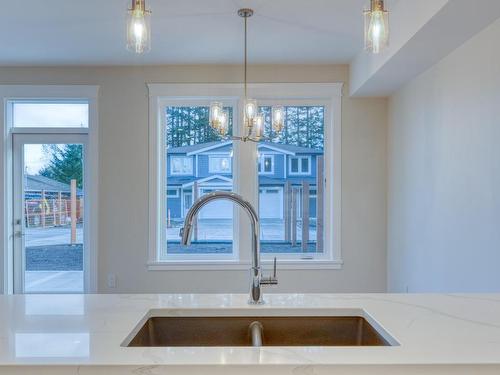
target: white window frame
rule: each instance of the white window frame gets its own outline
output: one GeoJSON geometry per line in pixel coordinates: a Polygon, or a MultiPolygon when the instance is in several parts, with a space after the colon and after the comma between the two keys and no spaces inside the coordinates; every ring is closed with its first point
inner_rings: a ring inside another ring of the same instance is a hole
{"type": "MultiPolygon", "coordinates": [[[[165,117],[162,110],[167,105],[196,105],[196,101],[209,102],[214,100],[221,101],[226,105],[233,102],[234,113],[234,135],[243,135],[245,128],[240,120],[243,106],[243,86],[239,84],[148,84],[149,94],[150,130],[149,180],[150,178],[148,270],[212,270],[247,269],[251,263],[250,228],[246,214],[240,210],[235,212],[233,226],[238,235],[234,237],[232,258],[223,259],[193,258],[187,260],[182,258],[165,261],[159,261],[159,251],[163,243],[161,224],[164,199],[159,193],[161,189],[161,181],[165,181],[162,152],[164,145],[163,133],[165,117]]],[[[325,143],[324,155],[325,159],[325,227],[334,229],[325,231],[324,252],[307,258],[300,254],[287,254],[286,258],[280,260],[280,269],[340,269],[343,263],[341,249],[341,113],[343,83],[264,83],[248,85],[248,95],[258,100],[261,106],[278,104],[287,105],[320,105],[325,107],[325,139],[330,140],[325,143]]],[[[240,194],[258,209],[258,200],[259,192],[257,166],[257,145],[250,143],[235,142],[233,146],[233,190],[240,194]],[[256,170],[253,174],[248,170],[256,170]]],[[[263,254],[263,264],[271,264],[273,255],[263,254]]]]}
{"type": "Polygon", "coordinates": [[[304,176],[311,175],[311,156],[308,156],[301,155],[297,156],[290,156],[289,159],[289,168],[288,172],[290,176],[304,176]],[[292,160],[296,158],[299,162],[298,163],[298,167],[299,171],[297,172],[293,172],[292,169],[292,160]],[[308,171],[306,172],[305,173],[302,169],[302,160],[304,160],[305,159],[309,160],[308,161],[308,171]]]}
{"type": "Polygon", "coordinates": [[[275,156],[274,154],[266,153],[261,153],[263,154],[259,154],[259,159],[258,164],[259,162],[260,168],[259,175],[273,175],[275,171],[275,156]],[[271,158],[271,171],[269,172],[264,171],[264,158],[271,158]]]}
{"type": "Polygon", "coordinates": [[[195,173],[193,173],[194,168],[193,163],[193,158],[189,156],[175,155],[171,155],[170,158],[170,174],[173,176],[191,176],[195,173]],[[174,159],[178,159],[189,160],[190,166],[190,171],[188,172],[174,172],[174,168],[173,167],[174,163],[174,159]]]}
{"type": "Polygon", "coordinates": [[[0,153],[0,184],[3,188],[4,192],[0,200],[0,236],[3,240],[3,250],[0,265],[3,271],[3,276],[0,280],[0,287],[4,294],[14,294],[14,274],[13,223],[14,219],[12,205],[14,196],[12,189],[13,167],[12,162],[13,134],[27,134],[44,136],[50,134],[83,134],[87,136],[88,149],[85,167],[85,189],[87,197],[84,208],[88,222],[84,235],[84,240],[87,245],[84,254],[84,293],[97,293],[97,284],[98,266],[97,262],[98,252],[98,215],[99,203],[98,199],[99,153],[99,137],[98,108],[99,86],[85,85],[0,85],[0,96],[3,105],[0,106],[1,132],[3,136],[2,145],[3,149],[0,153]],[[10,103],[17,100],[24,101],[24,100],[73,101],[83,100],[89,102],[89,127],[83,128],[58,128],[40,127],[34,128],[26,127],[12,128],[10,103]]]}
{"type": "Polygon", "coordinates": [[[211,174],[231,174],[232,172],[232,159],[229,153],[212,153],[208,154],[208,173],[211,174]],[[211,159],[213,159],[214,158],[224,158],[228,159],[229,165],[229,171],[213,170],[211,167],[211,159]]]}

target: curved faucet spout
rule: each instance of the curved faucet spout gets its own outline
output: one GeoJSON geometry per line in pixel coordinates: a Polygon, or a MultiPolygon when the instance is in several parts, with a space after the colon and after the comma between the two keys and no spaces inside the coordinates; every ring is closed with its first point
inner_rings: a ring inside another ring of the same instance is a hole
{"type": "Polygon", "coordinates": [[[194,202],[192,206],[186,215],[183,228],[181,228],[180,235],[182,238],[181,242],[185,246],[190,244],[191,234],[193,226],[193,222],[201,208],[213,201],[218,200],[228,200],[239,205],[247,213],[250,220],[252,232],[252,260],[250,298],[250,303],[255,304],[263,303],[261,289],[261,284],[272,285],[278,284],[275,277],[273,283],[268,280],[264,281],[262,277],[260,262],[260,227],[259,218],[253,206],[239,195],[235,193],[224,191],[214,191],[203,196],[194,202]]]}

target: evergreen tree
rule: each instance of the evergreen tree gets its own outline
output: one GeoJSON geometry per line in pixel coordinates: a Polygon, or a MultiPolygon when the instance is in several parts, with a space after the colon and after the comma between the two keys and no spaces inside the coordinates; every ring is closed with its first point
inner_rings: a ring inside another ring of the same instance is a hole
{"type": "Polygon", "coordinates": [[[83,148],[81,144],[66,144],[62,146],[58,145],[47,145],[45,151],[50,153],[50,160],[48,165],[39,172],[38,174],[63,183],[70,184],[72,179],[76,179],[78,189],[83,187],[83,148]]]}
{"type": "MultiPolygon", "coordinates": [[[[167,122],[166,142],[168,148],[172,148],[223,140],[222,138],[209,124],[209,107],[201,106],[185,106],[183,107],[168,107],[166,112],[167,122]]],[[[229,113],[229,134],[232,134],[233,118],[231,108],[225,108],[229,113]]]]}

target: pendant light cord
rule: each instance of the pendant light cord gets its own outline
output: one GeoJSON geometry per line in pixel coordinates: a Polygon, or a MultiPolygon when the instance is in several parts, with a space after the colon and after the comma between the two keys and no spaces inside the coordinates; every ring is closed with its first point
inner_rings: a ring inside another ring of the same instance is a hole
{"type": "Polygon", "coordinates": [[[245,99],[247,99],[247,17],[245,17],[244,20],[244,91],[245,99]]]}

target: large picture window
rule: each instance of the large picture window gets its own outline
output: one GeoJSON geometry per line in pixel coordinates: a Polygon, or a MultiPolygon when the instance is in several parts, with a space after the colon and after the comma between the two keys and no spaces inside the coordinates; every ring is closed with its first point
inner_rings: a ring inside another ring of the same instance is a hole
{"type": "Polygon", "coordinates": [[[152,219],[158,217],[159,223],[151,233],[153,246],[150,250],[150,267],[157,269],[164,267],[212,267],[222,260],[228,264],[242,265],[250,261],[249,242],[244,238],[251,238],[248,217],[234,214],[239,211],[228,201],[214,201],[203,207],[197,216],[191,246],[181,247],[179,231],[183,225],[186,214],[196,199],[215,190],[234,191],[250,201],[258,211],[260,219],[260,236],[263,261],[276,256],[282,263],[301,266],[327,264],[334,268],[340,267],[340,170],[336,171],[333,163],[340,163],[340,85],[296,85],[295,89],[290,86],[276,86],[285,99],[279,99],[285,110],[285,130],[279,134],[273,132],[271,124],[271,108],[278,100],[270,100],[270,85],[262,85],[262,94],[267,99],[258,101],[265,118],[264,140],[257,143],[243,143],[222,137],[209,126],[209,105],[212,100],[222,101],[228,110],[230,134],[242,135],[245,130],[240,118],[241,89],[240,85],[150,85],[150,90],[159,94],[153,96],[152,109],[158,111],[160,122],[153,116],[151,139],[154,160],[150,170],[159,172],[154,175],[151,207],[152,219]],[[309,94],[316,98],[305,99],[309,94]],[[158,199],[164,202],[157,206],[158,199]]]}

